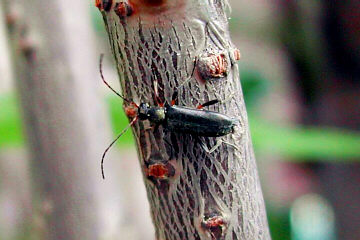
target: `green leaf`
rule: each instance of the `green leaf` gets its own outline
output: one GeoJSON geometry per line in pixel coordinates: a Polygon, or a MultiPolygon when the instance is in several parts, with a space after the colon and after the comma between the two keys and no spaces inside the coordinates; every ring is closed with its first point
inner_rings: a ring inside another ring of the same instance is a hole
{"type": "Polygon", "coordinates": [[[256,108],[258,101],[268,94],[269,90],[269,81],[263,77],[259,71],[254,69],[251,69],[251,67],[247,67],[246,70],[241,70],[240,73],[240,80],[246,105],[248,109],[252,109],[256,108]]]}
{"type": "Polygon", "coordinates": [[[250,119],[251,132],[255,149],[262,152],[272,152],[283,156],[291,161],[313,161],[336,162],[341,162],[360,161],[360,133],[341,129],[321,127],[303,127],[299,126],[295,127],[285,127],[274,124],[275,123],[266,122],[255,116],[251,116],[250,119]]]}
{"type": "Polygon", "coordinates": [[[22,145],[24,141],[23,138],[23,133],[21,120],[17,100],[15,96],[8,94],[0,96],[0,147],[11,146],[18,146],[22,145]]]}

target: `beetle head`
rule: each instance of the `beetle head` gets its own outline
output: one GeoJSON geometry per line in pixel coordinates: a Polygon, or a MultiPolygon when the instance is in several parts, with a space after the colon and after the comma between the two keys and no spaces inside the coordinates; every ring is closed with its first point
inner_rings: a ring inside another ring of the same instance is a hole
{"type": "Polygon", "coordinates": [[[148,119],[149,115],[149,104],[145,103],[141,103],[138,109],[138,115],[140,120],[144,120],[148,119]]]}

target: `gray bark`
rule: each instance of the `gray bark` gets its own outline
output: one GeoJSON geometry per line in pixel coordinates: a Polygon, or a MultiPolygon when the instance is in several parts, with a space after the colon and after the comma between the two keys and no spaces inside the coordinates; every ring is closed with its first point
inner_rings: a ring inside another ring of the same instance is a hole
{"type": "Polygon", "coordinates": [[[16,72],[17,87],[20,97],[32,161],[31,165],[35,191],[38,195],[34,200],[36,209],[42,220],[37,222],[36,229],[42,233],[36,239],[98,239],[99,235],[98,189],[95,180],[100,178],[98,163],[103,147],[98,144],[99,140],[104,140],[104,116],[99,97],[95,91],[98,78],[97,65],[97,58],[94,54],[87,1],[75,1],[65,0],[45,2],[41,0],[28,1],[24,0],[16,1],[3,1],[6,12],[10,41],[12,46],[16,72]]]}
{"type": "MultiPolygon", "coordinates": [[[[240,120],[240,124],[234,133],[220,138],[203,137],[168,132],[161,126],[157,129],[151,127],[147,121],[138,121],[133,127],[133,132],[136,139],[139,155],[156,233],[156,238],[160,240],[183,239],[270,239],[264,204],[251,142],[246,111],[240,85],[238,67],[235,61],[234,47],[230,40],[226,12],[226,5],[223,1],[211,0],[175,0],[171,1],[133,1],[134,11],[124,15],[113,9],[106,11],[102,10],[103,17],[116,63],[124,96],[138,104],[144,101],[156,106],[154,94],[154,81],[158,82],[160,99],[169,102],[175,89],[179,91],[178,105],[196,108],[197,105],[216,98],[223,102],[210,107],[211,110],[222,113],[240,120]],[[226,62],[225,77],[216,76],[212,78],[203,63],[213,55],[218,56],[223,55],[226,62]],[[162,178],[147,176],[148,169],[157,164],[169,165],[175,170],[175,174],[162,178]],[[207,151],[215,146],[220,143],[213,152],[207,151]],[[196,63],[200,64],[192,75],[196,63]]],[[[128,107],[126,101],[124,107],[128,107]]]]}

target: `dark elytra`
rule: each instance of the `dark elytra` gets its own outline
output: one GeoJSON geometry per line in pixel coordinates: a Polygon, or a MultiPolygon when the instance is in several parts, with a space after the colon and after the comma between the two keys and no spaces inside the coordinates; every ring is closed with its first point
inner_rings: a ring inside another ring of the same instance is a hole
{"type": "MultiPolygon", "coordinates": [[[[155,106],[155,107],[145,103],[141,103],[138,109],[138,116],[140,120],[148,120],[152,123],[163,126],[167,130],[173,132],[177,132],[209,137],[217,137],[226,135],[234,131],[234,127],[238,121],[223,114],[211,111],[178,106],[171,106],[167,104],[163,107],[155,106]]],[[[204,103],[210,105],[217,103],[219,101],[210,101],[210,104],[204,103]]]]}
{"type": "Polygon", "coordinates": [[[184,107],[176,106],[166,106],[166,118],[163,124],[166,129],[170,131],[177,132],[192,134],[200,136],[213,137],[218,137],[226,135],[234,131],[234,127],[238,121],[223,114],[216,112],[205,110],[201,110],[184,107]]]}

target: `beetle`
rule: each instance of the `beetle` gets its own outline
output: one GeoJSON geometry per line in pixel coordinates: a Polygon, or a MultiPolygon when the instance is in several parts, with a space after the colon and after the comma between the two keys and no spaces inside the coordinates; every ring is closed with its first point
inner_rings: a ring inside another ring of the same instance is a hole
{"type": "Polygon", "coordinates": [[[106,86],[112,90],[117,95],[132,106],[134,106],[137,111],[136,111],[131,107],[125,109],[127,115],[133,118],[129,124],[116,138],[103,153],[101,164],[102,176],[104,178],[103,164],[106,153],[117,140],[133,125],[139,120],[148,120],[155,125],[155,129],[161,125],[168,131],[190,134],[198,136],[211,137],[220,137],[234,132],[234,127],[238,124],[239,120],[214,111],[202,110],[202,108],[219,103],[219,99],[212,100],[200,105],[196,109],[174,105],[177,99],[178,93],[175,89],[173,94],[171,104],[165,103],[165,104],[160,101],[157,90],[157,81],[154,82],[155,94],[155,99],[158,105],[159,106],[151,106],[147,103],[141,103],[138,105],[122,96],[107,83],[103,75],[102,66],[103,54],[100,55],[100,74],[102,79],[106,86]]]}

